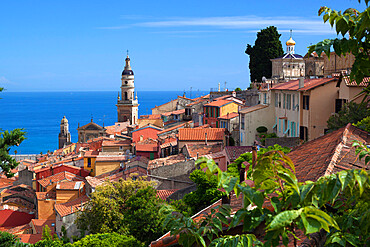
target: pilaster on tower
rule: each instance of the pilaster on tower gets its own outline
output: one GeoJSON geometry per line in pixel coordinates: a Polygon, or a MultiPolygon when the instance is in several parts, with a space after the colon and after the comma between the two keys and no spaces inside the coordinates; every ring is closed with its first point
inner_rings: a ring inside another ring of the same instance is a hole
{"type": "Polygon", "coordinates": [[[129,121],[131,125],[137,124],[138,114],[138,105],[137,95],[135,99],[134,73],[131,67],[130,58],[127,53],[127,56],[125,60],[125,64],[124,69],[121,76],[121,97],[118,97],[117,104],[118,122],[125,122],[129,121]]]}

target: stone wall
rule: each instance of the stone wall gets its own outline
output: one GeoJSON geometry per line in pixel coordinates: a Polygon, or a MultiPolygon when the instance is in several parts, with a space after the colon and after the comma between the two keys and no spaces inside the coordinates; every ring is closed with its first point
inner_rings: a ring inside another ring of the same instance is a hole
{"type": "Polygon", "coordinates": [[[24,184],[27,185],[31,187],[33,186],[34,172],[27,169],[24,169],[18,172],[18,181],[17,179],[14,183],[14,185],[24,184]]]}
{"type": "Polygon", "coordinates": [[[299,145],[300,144],[300,140],[299,137],[281,137],[279,138],[266,138],[265,143],[265,145],[266,147],[275,145],[276,144],[277,144],[283,147],[287,147],[291,148],[299,145]]]}

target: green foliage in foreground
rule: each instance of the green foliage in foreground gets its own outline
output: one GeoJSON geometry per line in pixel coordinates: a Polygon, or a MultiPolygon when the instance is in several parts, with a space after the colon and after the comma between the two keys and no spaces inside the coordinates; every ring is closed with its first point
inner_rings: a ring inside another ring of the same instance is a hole
{"type": "MultiPolygon", "coordinates": [[[[239,178],[239,171],[238,167],[243,168],[245,168],[246,167],[242,164],[245,162],[249,162],[247,163],[252,164],[252,153],[244,153],[232,163],[228,166],[227,173],[231,175],[232,176],[239,178]]],[[[273,146],[272,146],[265,148],[259,148],[261,149],[257,151],[257,154],[258,156],[270,151],[274,150],[277,151],[281,151],[285,154],[289,153],[291,151],[289,148],[285,147],[281,147],[280,145],[276,144],[273,146]]]]}
{"type": "MultiPolygon", "coordinates": [[[[326,244],[330,246],[347,245],[368,246],[370,242],[370,210],[369,206],[370,172],[363,170],[344,170],[332,175],[322,177],[315,182],[307,181],[303,183],[299,182],[295,175],[295,168],[290,158],[281,151],[270,151],[259,155],[255,164],[252,168],[250,176],[251,180],[246,183],[239,183],[238,179],[220,170],[213,160],[202,158],[195,163],[206,169],[207,177],[217,177],[218,188],[224,188],[227,194],[234,191],[236,195],[244,197],[244,206],[235,213],[231,215],[231,208],[225,205],[211,211],[211,213],[198,222],[194,222],[191,218],[178,214],[169,215],[164,224],[171,229],[171,233],[179,236],[179,244],[189,247],[196,243],[202,246],[277,246],[282,244],[286,246],[292,240],[297,247],[297,239],[295,234],[298,229],[302,230],[306,236],[324,229],[328,235],[326,244]],[[230,236],[221,234],[225,224],[229,230],[239,225],[243,225],[243,232],[248,234],[230,236]],[[263,232],[264,243],[260,242],[252,233],[257,228],[263,232]]],[[[363,157],[368,157],[370,152],[366,152],[363,157]]]]}

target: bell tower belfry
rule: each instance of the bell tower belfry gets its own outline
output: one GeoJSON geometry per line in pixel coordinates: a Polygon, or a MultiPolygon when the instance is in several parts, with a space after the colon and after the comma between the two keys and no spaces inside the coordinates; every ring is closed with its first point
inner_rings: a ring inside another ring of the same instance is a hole
{"type": "Polygon", "coordinates": [[[139,106],[138,102],[137,93],[135,97],[134,74],[131,68],[129,55],[127,54],[125,61],[125,65],[124,69],[122,73],[121,82],[121,94],[118,94],[117,104],[118,122],[125,122],[129,121],[131,125],[136,125],[138,117],[138,106],[139,106]]]}

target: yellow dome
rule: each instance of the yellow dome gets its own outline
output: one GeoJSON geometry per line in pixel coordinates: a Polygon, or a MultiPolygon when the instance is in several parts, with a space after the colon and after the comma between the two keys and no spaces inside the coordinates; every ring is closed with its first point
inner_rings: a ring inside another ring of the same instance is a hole
{"type": "Polygon", "coordinates": [[[290,38],[286,43],[287,46],[295,45],[296,44],[294,40],[290,37],[290,38]]]}
{"type": "Polygon", "coordinates": [[[62,120],[61,119],[61,124],[66,123],[68,123],[68,121],[65,116],[64,116],[62,120]]]}

